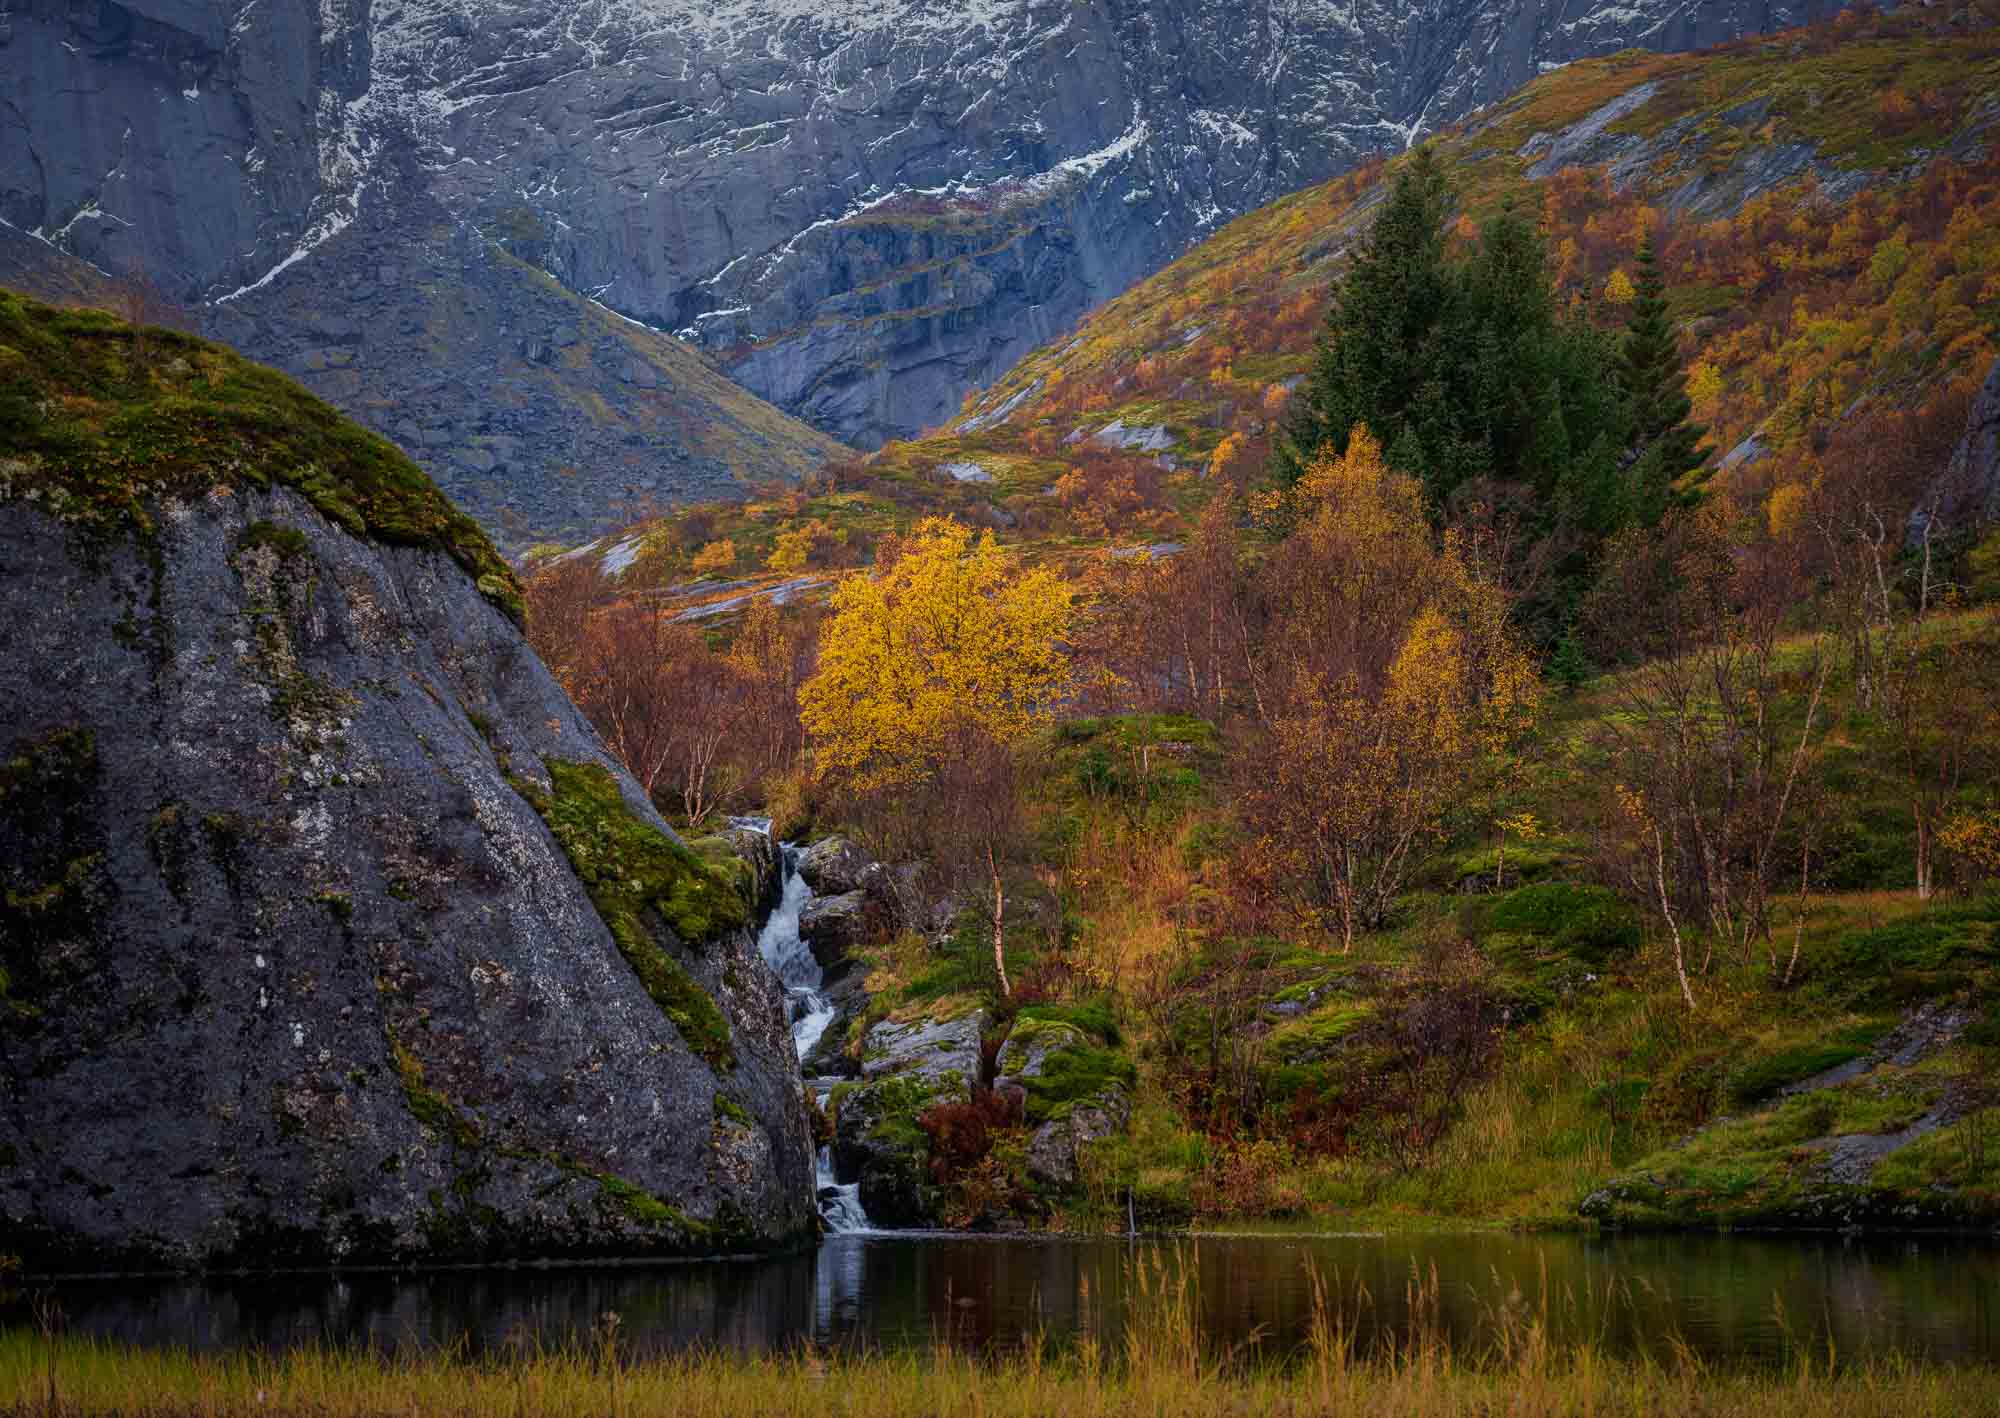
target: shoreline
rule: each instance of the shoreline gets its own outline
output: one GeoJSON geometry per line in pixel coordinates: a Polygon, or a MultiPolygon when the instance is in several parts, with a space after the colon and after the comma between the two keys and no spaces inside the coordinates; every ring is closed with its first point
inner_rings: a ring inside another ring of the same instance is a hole
{"type": "Polygon", "coordinates": [[[1405,1224],[1326,1229],[1257,1224],[1127,1232],[1039,1229],[1004,1231],[959,1231],[937,1228],[882,1229],[823,1236],[814,1244],[764,1252],[721,1252],[705,1255],[511,1259],[476,1262],[373,1263],[352,1265],[206,1269],[14,1270],[12,1284],[252,1280],[308,1277],[478,1275],[486,1274],[672,1270],[709,1265],[755,1266],[815,1256],[830,1243],[891,1241],[1053,1245],[1132,1241],[1156,1244],[1210,1240],[1280,1241],[1393,1240],[1400,1237],[1499,1236],[1578,1239],[1751,1237],[1764,1240],[1925,1241],[1976,1241],[2000,1247],[2000,1226],[1918,1227],[1854,1226],[1609,1227],[1590,1225],[1572,1227],[1443,1219],[1434,1224],[1405,1224]]]}

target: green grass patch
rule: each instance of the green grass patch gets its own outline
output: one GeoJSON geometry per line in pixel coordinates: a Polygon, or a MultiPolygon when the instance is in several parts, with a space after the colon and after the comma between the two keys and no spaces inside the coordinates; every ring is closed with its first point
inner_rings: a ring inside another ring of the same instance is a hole
{"type": "Polygon", "coordinates": [[[1729,1092],[1738,1103],[1753,1103],[1769,1098],[1782,1088],[1865,1056],[1889,1026],[1885,1023],[1875,1022],[1841,1028],[1828,1035],[1744,1062],[1729,1077],[1729,1092]]]}

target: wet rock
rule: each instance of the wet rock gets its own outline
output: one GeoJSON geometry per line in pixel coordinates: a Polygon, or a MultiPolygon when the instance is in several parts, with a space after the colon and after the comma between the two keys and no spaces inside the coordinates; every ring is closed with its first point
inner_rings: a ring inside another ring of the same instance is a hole
{"type": "Polygon", "coordinates": [[[781,851],[767,827],[733,824],[723,835],[735,853],[749,867],[755,926],[759,926],[775,907],[783,890],[784,878],[781,851]]]}
{"type": "Polygon", "coordinates": [[[799,871],[816,895],[835,896],[862,890],[870,871],[876,864],[863,850],[844,837],[831,836],[814,843],[801,854],[798,864],[799,871]]]}
{"type": "Polygon", "coordinates": [[[958,1078],[910,1074],[837,1087],[832,1096],[835,1114],[834,1169],[841,1182],[858,1184],[860,1201],[870,1220],[879,1226],[906,1228],[936,1223],[939,1192],[928,1171],[928,1139],[917,1123],[923,1112],[940,1101],[962,1101],[969,1093],[958,1078]]]}
{"type": "Polygon", "coordinates": [[[800,913],[799,932],[828,978],[836,979],[850,970],[854,948],[871,943],[881,935],[882,916],[877,906],[866,891],[856,890],[836,896],[813,898],[800,913]]]}
{"type": "Polygon", "coordinates": [[[953,1076],[965,1090],[981,1077],[982,1041],[989,1017],[983,1009],[975,1009],[949,1020],[935,1020],[928,1017],[906,1022],[884,1021],[870,1028],[864,1041],[862,1075],[871,1080],[895,1074],[917,1075],[935,1079],[953,1076]]]}

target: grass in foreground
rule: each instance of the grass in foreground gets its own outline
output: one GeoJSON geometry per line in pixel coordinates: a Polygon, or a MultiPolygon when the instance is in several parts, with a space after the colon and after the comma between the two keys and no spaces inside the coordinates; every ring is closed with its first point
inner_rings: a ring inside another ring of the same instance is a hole
{"type": "Polygon", "coordinates": [[[1393,1348],[1363,1356],[1337,1290],[1318,1284],[1309,1337],[1292,1365],[1258,1371],[1212,1355],[1202,1343],[1188,1272],[1142,1263],[1121,1344],[1112,1347],[1082,1335],[1061,1360],[1047,1360],[1035,1345],[1011,1358],[980,1360],[940,1345],[925,1353],[835,1357],[804,1350],[787,1356],[746,1357],[709,1353],[629,1362],[619,1353],[617,1317],[607,1315],[592,1343],[551,1352],[514,1344],[492,1359],[436,1354],[392,1359],[324,1348],[273,1355],[146,1350],[22,1329],[0,1331],[0,1415],[169,1415],[364,1418],[393,1413],[432,1418],[590,1414],[904,1418],[1153,1415],[1412,1415],[1766,1415],[1778,1408],[1838,1417],[2000,1414],[2000,1370],[1897,1360],[1853,1364],[1803,1344],[1783,1366],[1717,1369],[1668,1334],[1645,1359],[1612,1357],[1590,1345],[1554,1345],[1546,1308],[1518,1297],[1495,1310],[1487,1348],[1475,1355],[1455,1351],[1443,1338],[1438,1281],[1412,1277],[1412,1328],[1393,1348]]]}

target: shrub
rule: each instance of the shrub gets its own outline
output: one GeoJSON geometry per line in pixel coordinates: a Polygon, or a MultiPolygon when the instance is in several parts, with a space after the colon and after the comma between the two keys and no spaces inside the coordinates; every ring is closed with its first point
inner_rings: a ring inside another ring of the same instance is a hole
{"type": "Polygon", "coordinates": [[[969,1100],[937,1103],[919,1115],[918,1124],[930,1141],[930,1171],[935,1182],[948,1185],[975,1170],[991,1151],[995,1133],[1020,1125],[1022,1115],[1016,1101],[987,1089],[976,1089],[969,1100]]]}

